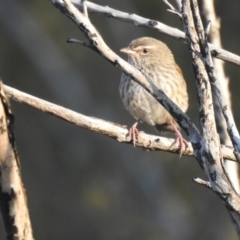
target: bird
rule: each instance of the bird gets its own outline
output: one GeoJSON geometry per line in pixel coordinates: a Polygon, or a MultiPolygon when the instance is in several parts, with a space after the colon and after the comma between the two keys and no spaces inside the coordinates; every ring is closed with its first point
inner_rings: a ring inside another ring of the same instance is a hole
{"type": "MultiPolygon", "coordinates": [[[[149,37],[142,37],[132,41],[128,47],[120,49],[120,51],[128,56],[128,62],[140,71],[145,76],[147,81],[151,81],[155,86],[164,91],[165,94],[184,112],[186,112],[188,105],[188,99],[187,86],[181,70],[175,61],[173,54],[166,44],[159,40],[149,37]]],[[[176,138],[174,143],[179,144],[179,152],[181,156],[184,149],[188,148],[188,143],[182,136],[179,125],[162,105],[149,93],[129,76],[123,72],[121,76],[119,88],[120,96],[124,106],[128,111],[136,120],[136,121],[129,130],[128,135],[129,133],[134,146],[139,133],[137,128],[138,122],[145,122],[150,125],[155,127],[158,132],[175,132],[176,138]]]]}

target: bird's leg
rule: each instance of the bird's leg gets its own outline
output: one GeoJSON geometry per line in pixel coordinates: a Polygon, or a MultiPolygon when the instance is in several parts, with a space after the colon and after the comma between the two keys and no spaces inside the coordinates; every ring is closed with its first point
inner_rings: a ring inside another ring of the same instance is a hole
{"type": "Polygon", "coordinates": [[[178,129],[175,125],[173,121],[171,120],[170,119],[170,123],[174,130],[176,134],[176,138],[174,144],[179,143],[179,152],[180,156],[179,157],[181,158],[183,151],[183,150],[188,148],[189,146],[188,142],[182,137],[182,135],[178,129]]]}
{"type": "Polygon", "coordinates": [[[136,139],[138,138],[139,132],[137,128],[137,126],[139,122],[140,121],[136,121],[133,125],[129,130],[128,134],[130,137],[133,143],[133,144],[135,148],[136,139]]]}

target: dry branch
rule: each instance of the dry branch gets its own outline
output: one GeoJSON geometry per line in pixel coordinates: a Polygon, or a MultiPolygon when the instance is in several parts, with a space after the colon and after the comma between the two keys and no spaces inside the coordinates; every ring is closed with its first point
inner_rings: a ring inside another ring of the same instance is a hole
{"type": "MultiPolygon", "coordinates": [[[[5,85],[5,91],[9,98],[13,100],[30,106],[43,112],[45,112],[71,123],[75,125],[94,132],[100,134],[110,137],[122,143],[132,144],[128,136],[128,131],[126,127],[118,124],[87,116],[73,111],[58,105],[54,104],[12,88],[5,85]]],[[[178,154],[178,148],[174,143],[174,139],[151,135],[140,132],[138,139],[136,142],[136,147],[140,147],[148,151],[163,151],[170,152],[178,154]]],[[[233,148],[222,146],[222,151],[224,158],[235,161],[235,157],[233,152],[233,148]]],[[[193,156],[193,150],[189,143],[189,148],[184,150],[183,155],[193,156]]]]}
{"type": "Polygon", "coordinates": [[[6,231],[7,239],[10,240],[32,240],[33,238],[31,224],[27,205],[27,201],[24,188],[22,183],[20,171],[20,166],[18,156],[15,147],[14,137],[13,130],[13,117],[7,97],[6,97],[2,83],[0,81],[0,101],[1,99],[0,108],[0,206],[6,231]]]}
{"type": "MultiPolygon", "coordinates": [[[[158,21],[142,17],[137,15],[124,12],[111,8],[107,6],[103,6],[87,1],[86,0],[86,5],[90,13],[94,13],[103,16],[134,24],[136,26],[151,28],[159,32],[169,36],[177,39],[181,42],[185,42],[185,33],[176,28],[170,27],[158,21]]],[[[237,55],[218,47],[213,45],[209,43],[209,47],[213,57],[229,62],[233,63],[240,66],[240,57],[237,55]]],[[[78,9],[82,10],[83,4],[81,0],[70,0],[78,9]]],[[[64,2],[62,0],[58,0],[59,4],[61,4],[64,2]]]]}

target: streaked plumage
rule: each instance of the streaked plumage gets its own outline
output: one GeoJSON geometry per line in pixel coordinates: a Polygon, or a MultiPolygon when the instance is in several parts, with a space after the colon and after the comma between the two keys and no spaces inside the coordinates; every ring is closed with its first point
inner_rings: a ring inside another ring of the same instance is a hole
{"type": "MultiPolygon", "coordinates": [[[[188,107],[188,97],[186,84],[181,71],[177,64],[175,62],[174,57],[167,45],[160,41],[149,37],[142,37],[131,42],[128,48],[121,49],[121,52],[128,54],[128,62],[134,66],[144,74],[147,79],[152,81],[156,86],[164,91],[166,95],[184,111],[186,111],[188,107]]],[[[182,138],[180,132],[178,131],[179,127],[172,117],[149,93],[125,74],[122,73],[119,89],[121,98],[125,107],[136,120],[146,122],[150,125],[155,126],[158,131],[172,131],[176,132],[178,138],[182,138]]],[[[133,141],[135,141],[134,131],[137,135],[137,130],[133,128],[137,125],[136,123],[130,131],[131,135],[133,135],[133,141]]],[[[182,150],[182,144],[185,144],[185,140],[180,139],[180,153],[182,150]]]]}

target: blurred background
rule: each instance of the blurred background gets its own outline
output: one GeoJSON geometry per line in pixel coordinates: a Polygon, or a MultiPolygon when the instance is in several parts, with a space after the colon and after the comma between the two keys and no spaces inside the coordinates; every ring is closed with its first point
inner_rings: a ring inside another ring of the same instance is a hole
{"type": "MultiPolygon", "coordinates": [[[[104,136],[93,133],[75,126],[22,104],[11,102],[15,118],[16,141],[21,163],[22,177],[26,188],[30,213],[35,239],[45,240],[50,239],[92,239],[96,240],[121,239],[132,240],[179,239],[238,239],[228,213],[219,198],[208,189],[193,183],[192,178],[199,177],[206,179],[194,157],[183,157],[179,160],[177,155],[161,152],[146,152],[131,145],[121,144],[104,136]]],[[[85,40],[84,36],[77,27],[48,1],[32,0],[19,1],[15,0],[8,1],[0,0],[0,76],[5,84],[48,101],[58,104],[83,114],[130,126],[133,124],[134,120],[123,107],[118,91],[121,70],[113,66],[94,52],[82,46],[65,43],[69,37],[85,40]]],[[[131,40],[143,36],[155,37],[167,43],[174,53],[176,60],[182,69],[187,82],[190,99],[189,115],[197,125],[198,123],[197,103],[195,93],[195,83],[187,47],[179,42],[150,29],[140,28],[130,24],[96,15],[90,15],[91,20],[100,32],[108,45],[118,53],[120,48],[127,46],[131,40]]],[[[173,27],[182,29],[182,24],[178,17],[166,11],[167,7],[162,1],[114,0],[94,0],[95,3],[157,20],[173,27]]],[[[239,43],[240,34],[239,1],[218,1],[216,3],[216,10],[221,19],[221,34],[224,48],[237,54],[240,52],[239,43]]],[[[239,84],[239,67],[226,63],[226,73],[230,77],[234,114],[237,124],[240,120],[240,114],[238,110],[239,84]]],[[[153,128],[140,124],[139,129],[156,134],[153,128]]],[[[6,239],[2,220],[0,218],[0,239],[6,239]]]]}

